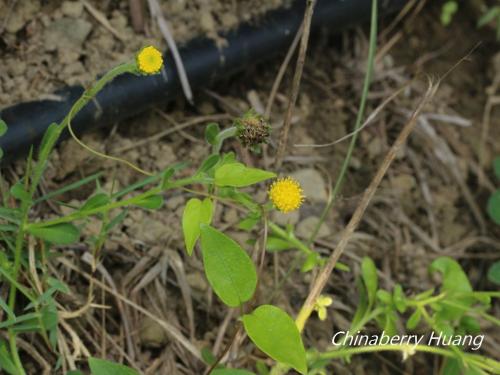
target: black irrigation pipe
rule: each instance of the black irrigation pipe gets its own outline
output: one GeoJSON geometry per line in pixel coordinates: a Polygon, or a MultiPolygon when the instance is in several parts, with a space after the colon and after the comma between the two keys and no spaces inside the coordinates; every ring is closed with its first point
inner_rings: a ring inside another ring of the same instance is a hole
{"type": "MultiPolygon", "coordinates": [[[[298,0],[290,7],[271,11],[258,22],[251,24],[242,24],[239,28],[224,35],[228,43],[226,47],[218,50],[213,41],[203,38],[194,39],[179,50],[190,82],[193,87],[208,86],[218,79],[274,56],[289,46],[302,21],[306,0],[298,0]]],[[[153,105],[171,100],[182,93],[180,83],[173,60],[170,55],[166,53],[164,73],[155,76],[139,77],[128,74],[118,77],[104,88],[93,101],[81,110],[72,122],[74,129],[80,133],[97,125],[114,123],[141,112],[153,105]]],[[[11,160],[27,153],[31,145],[38,143],[47,127],[54,122],[60,122],[84,90],[82,86],[70,86],[56,92],[60,100],[44,100],[21,103],[1,110],[0,116],[9,126],[7,133],[0,138],[0,147],[4,152],[4,160],[11,160]]],[[[369,19],[371,0],[318,0],[312,22],[312,28],[325,27],[334,31],[369,19]]],[[[381,0],[379,14],[386,14],[401,8],[408,0],[381,0]]]]}

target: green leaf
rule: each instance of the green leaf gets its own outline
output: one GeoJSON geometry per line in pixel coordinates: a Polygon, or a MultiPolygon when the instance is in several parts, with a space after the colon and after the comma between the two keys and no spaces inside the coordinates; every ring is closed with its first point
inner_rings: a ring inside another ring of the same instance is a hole
{"type": "Polygon", "coordinates": [[[88,361],[91,372],[92,375],[140,375],[137,371],[124,365],[119,364],[109,361],[95,358],[91,357],[88,361]]]}
{"type": "Polygon", "coordinates": [[[211,370],[210,375],[256,375],[252,372],[250,372],[246,370],[238,369],[216,369],[212,371],[211,370]]]}
{"type": "Polygon", "coordinates": [[[375,301],[378,285],[377,269],[372,259],[368,257],[364,257],[362,261],[361,267],[362,277],[364,284],[365,284],[368,297],[369,306],[372,306],[375,301]]]}
{"type": "Polygon", "coordinates": [[[136,202],[135,205],[146,209],[150,209],[154,210],[158,209],[162,206],[163,202],[163,197],[160,195],[153,195],[146,197],[136,202]]]}
{"type": "Polygon", "coordinates": [[[22,182],[23,181],[19,181],[13,185],[10,190],[11,195],[15,198],[22,202],[29,202],[31,199],[30,194],[25,190],[24,185],[22,182]]]}
{"type": "Polygon", "coordinates": [[[496,224],[500,225],[500,190],[496,190],[490,197],[487,204],[487,211],[490,217],[496,224]]]}
{"type": "Polygon", "coordinates": [[[500,156],[494,159],[493,164],[494,173],[498,180],[499,179],[500,181],[500,156]]]}
{"type": "Polygon", "coordinates": [[[489,281],[498,285],[500,285],[500,261],[496,261],[498,262],[493,263],[490,267],[487,274],[487,277],[489,281]]]}
{"type": "Polygon", "coordinates": [[[404,313],[406,311],[407,305],[406,296],[405,296],[401,285],[400,284],[396,284],[393,291],[393,301],[396,308],[400,313],[404,313]]]}
{"type": "Polygon", "coordinates": [[[201,228],[201,247],[206,276],[214,291],[225,304],[231,307],[239,306],[244,302],[248,301],[254,294],[257,282],[257,275],[255,267],[252,261],[248,255],[235,241],[208,225],[202,223],[201,228]]]}
{"type": "Polygon", "coordinates": [[[211,154],[203,161],[200,167],[196,173],[197,174],[204,173],[208,173],[220,160],[220,155],[216,154],[211,154]]]}
{"type": "Polygon", "coordinates": [[[84,375],[84,373],[79,370],[71,370],[73,371],[68,371],[66,375],[84,375]]]}
{"type": "Polygon", "coordinates": [[[47,158],[58,137],[59,133],[59,125],[56,123],[51,123],[45,132],[39,147],[38,160],[41,161],[46,161],[47,158]]]}
{"type": "Polygon", "coordinates": [[[306,354],[300,334],[294,321],[287,313],[277,307],[270,305],[262,305],[255,309],[251,314],[247,314],[242,317],[245,330],[250,338],[258,348],[275,360],[290,366],[302,374],[307,374],[307,369],[306,354]]]}
{"type": "Polygon", "coordinates": [[[478,23],[478,27],[481,27],[487,24],[500,15],[500,7],[496,6],[494,6],[489,9],[486,13],[479,18],[478,23]]]}
{"type": "Polygon", "coordinates": [[[255,184],[262,181],[275,177],[277,177],[275,173],[266,171],[259,169],[246,167],[246,166],[240,163],[233,163],[220,166],[215,172],[215,184],[218,186],[224,186],[243,187],[255,184]]]}
{"type": "Polygon", "coordinates": [[[64,245],[73,243],[78,241],[80,236],[79,228],[70,223],[62,223],[49,226],[41,227],[27,227],[28,232],[34,236],[42,239],[46,241],[51,243],[64,245]]]}
{"type": "Polygon", "coordinates": [[[267,238],[266,249],[270,252],[275,252],[292,249],[294,247],[290,242],[276,237],[270,236],[267,238]]]}
{"type": "Polygon", "coordinates": [[[108,195],[104,193],[98,193],[93,196],[86,201],[84,205],[80,208],[80,211],[88,211],[105,205],[109,203],[110,199],[108,195]]]}
{"type": "Polygon", "coordinates": [[[465,329],[467,333],[476,334],[480,334],[481,330],[481,328],[478,320],[475,318],[471,316],[463,316],[460,321],[460,326],[464,328],[465,329]]]}
{"type": "Polygon", "coordinates": [[[306,259],[302,265],[300,270],[304,273],[304,272],[308,272],[310,271],[319,264],[320,264],[321,258],[319,254],[315,252],[311,252],[307,255],[306,259]]]}
{"type": "Polygon", "coordinates": [[[18,374],[18,371],[16,367],[11,358],[11,356],[7,347],[6,343],[2,340],[0,340],[0,369],[6,370],[5,371],[9,374],[14,375],[18,374]]]}
{"type": "Polygon", "coordinates": [[[210,123],[206,126],[205,131],[205,138],[207,142],[211,145],[213,145],[216,143],[217,137],[220,132],[219,124],[215,123],[210,123]]]}
{"type": "Polygon", "coordinates": [[[200,235],[200,224],[210,224],[212,216],[213,204],[209,198],[206,198],[202,201],[196,198],[192,198],[187,203],[184,210],[182,220],[182,225],[185,244],[188,255],[192,254],[195,245],[200,235]]]}
{"type": "Polygon", "coordinates": [[[4,300],[0,296],[0,309],[1,307],[3,311],[4,310],[8,317],[8,319],[12,319],[15,320],[16,318],[16,317],[13,311],[4,300]]]}
{"type": "MultiPolygon", "coordinates": [[[[472,292],[472,288],[466,275],[459,264],[454,259],[447,257],[440,257],[433,261],[430,267],[430,272],[440,272],[442,275],[442,291],[446,293],[446,299],[452,301],[453,303],[462,305],[466,307],[472,305],[473,299],[469,297],[459,296],[459,294],[472,292]]],[[[444,304],[439,312],[439,319],[448,320],[456,319],[462,316],[464,312],[463,309],[444,304]]]]}
{"type": "Polygon", "coordinates": [[[410,316],[407,321],[406,324],[407,329],[412,330],[416,328],[420,321],[422,316],[421,310],[420,309],[416,309],[410,316]]]}
{"type": "Polygon", "coordinates": [[[0,137],[2,136],[7,132],[8,128],[8,127],[5,121],[0,118],[0,137]]]}
{"type": "Polygon", "coordinates": [[[378,300],[387,305],[393,304],[392,303],[392,295],[388,292],[385,290],[384,290],[381,289],[376,292],[376,296],[378,300]]]}

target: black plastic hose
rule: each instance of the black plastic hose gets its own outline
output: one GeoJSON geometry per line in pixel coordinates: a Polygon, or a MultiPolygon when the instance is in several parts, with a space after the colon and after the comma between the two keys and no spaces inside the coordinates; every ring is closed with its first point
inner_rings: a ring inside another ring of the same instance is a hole
{"type": "MultiPolygon", "coordinates": [[[[236,30],[229,32],[223,36],[228,42],[226,47],[219,50],[211,40],[204,38],[198,38],[189,42],[179,51],[192,87],[208,86],[218,79],[261,61],[272,57],[289,46],[302,21],[306,0],[297,0],[292,7],[271,11],[256,24],[243,24],[236,30]]],[[[96,125],[114,123],[136,114],[155,104],[173,99],[182,92],[173,60],[170,55],[166,53],[164,74],[140,77],[129,74],[119,76],[105,87],[94,100],[81,110],[72,122],[74,129],[82,132],[96,125]]],[[[21,103],[4,109],[0,112],[0,116],[9,126],[7,133],[0,138],[0,147],[4,152],[4,160],[11,160],[26,153],[31,146],[38,143],[48,126],[54,122],[60,122],[84,90],[82,86],[71,86],[55,92],[62,100],[58,101],[46,100],[21,103]]],[[[333,31],[369,19],[371,0],[318,0],[312,22],[313,29],[323,25],[333,31]]],[[[386,14],[401,8],[408,0],[381,0],[379,14],[386,14]]]]}

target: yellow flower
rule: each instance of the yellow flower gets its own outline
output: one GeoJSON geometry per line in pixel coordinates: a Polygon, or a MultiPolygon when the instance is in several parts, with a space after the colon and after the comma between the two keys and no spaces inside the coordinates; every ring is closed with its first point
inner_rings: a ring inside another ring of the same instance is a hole
{"type": "Polygon", "coordinates": [[[146,46],[137,54],[136,59],[137,66],[140,72],[144,74],[154,74],[159,72],[163,64],[163,60],[161,52],[153,46],[146,46]]]}
{"type": "Polygon", "coordinates": [[[269,197],[276,208],[281,211],[285,213],[298,209],[301,205],[304,199],[303,191],[300,185],[297,181],[290,177],[286,177],[277,179],[271,186],[268,192],[269,197]]]}
{"type": "Polygon", "coordinates": [[[327,311],[326,307],[330,306],[331,305],[333,301],[331,297],[320,295],[317,299],[314,305],[314,309],[318,314],[319,319],[321,320],[325,320],[327,315],[327,311]]]}

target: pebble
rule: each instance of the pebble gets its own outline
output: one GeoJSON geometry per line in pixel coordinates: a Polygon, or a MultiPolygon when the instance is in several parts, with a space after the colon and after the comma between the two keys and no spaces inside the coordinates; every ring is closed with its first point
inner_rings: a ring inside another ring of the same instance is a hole
{"type": "Polygon", "coordinates": [[[78,18],[82,15],[84,8],[83,3],[79,1],[64,1],[62,5],[61,10],[64,15],[70,17],[74,18],[78,18]]]}
{"type": "Polygon", "coordinates": [[[44,44],[45,50],[50,51],[58,49],[79,49],[88,36],[93,26],[88,22],[82,19],[74,19],[65,17],[55,21],[45,30],[44,39],[44,44]]]}
{"type": "MultiPolygon", "coordinates": [[[[309,216],[300,222],[297,226],[295,232],[297,236],[303,239],[308,239],[315,228],[319,220],[319,217],[313,216],[309,216]]],[[[331,235],[331,231],[328,225],[323,222],[321,225],[316,238],[322,238],[327,237],[331,235]]]]}
{"type": "Polygon", "coordinates": [[[307,200],[321,202],[326,202],[328,198],[327,193],[326,185],[324,180],[320,173],[316,170],[311,168],[307,168],[296,171],[290,175],[291,177],[297,180],[301,185],[307,200]]]}

